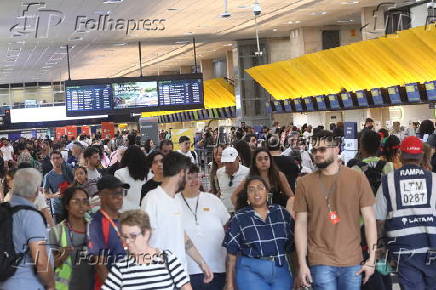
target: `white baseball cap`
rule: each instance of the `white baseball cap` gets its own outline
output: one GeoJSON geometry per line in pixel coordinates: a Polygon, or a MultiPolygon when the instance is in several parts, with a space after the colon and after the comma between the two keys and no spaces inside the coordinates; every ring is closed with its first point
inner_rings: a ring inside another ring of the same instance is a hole
{"type": "Polygon", "coordinates": [[[222,152],[221,162],[234,162],[238,156],[238,152],[235,148],[231,147],[226,147],[222,152]]]}

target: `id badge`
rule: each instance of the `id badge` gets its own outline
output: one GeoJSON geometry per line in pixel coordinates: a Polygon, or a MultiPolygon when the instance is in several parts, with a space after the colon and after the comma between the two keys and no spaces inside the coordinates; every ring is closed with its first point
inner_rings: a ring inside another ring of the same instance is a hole
{"type": "Polygon", "coordinates": [[[336,224],[340,222],[340,219],[337,214],[336,211],[330,211],[328,214],[328,218],[331,223],[335,225],[336,224]]]}

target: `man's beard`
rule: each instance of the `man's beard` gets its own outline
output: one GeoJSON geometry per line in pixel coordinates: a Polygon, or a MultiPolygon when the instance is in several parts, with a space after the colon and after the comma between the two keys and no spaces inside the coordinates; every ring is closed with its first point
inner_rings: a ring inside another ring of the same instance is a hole
{"type": "Polygon", "coordinates": [[[327,159],[326,161],[317,163],[315,162],[316,165],[318,169],[324,169],[328,167],[328,166],[334,162],[333,158],[329,158],[331,159],[327,159]]]}

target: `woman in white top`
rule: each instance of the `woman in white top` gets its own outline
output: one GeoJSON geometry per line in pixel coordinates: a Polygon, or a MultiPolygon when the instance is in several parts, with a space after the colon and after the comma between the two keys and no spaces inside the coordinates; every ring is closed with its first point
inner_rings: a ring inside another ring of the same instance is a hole
{"type": "Polygon", "coordinates": [[[187,255],[187,269],[190,276],[191,283],[194,290],[201,290],[205,289],[212,290],[222,290],[225,285],[225,274],[226,270],[225,265],[226,253],[226,249],[222,247],[222,242],[225,236],[224,226],[230,217],[229,213],[223,203],[219,198],[212,194],[200,191],[200,187],[201,183],[199,175],[199,167],[192,163],[186,176],[186,182],[184,190],[175,197],[180,201],[182,210],[182,220],[185,231],[195,245],[214,274],[214,279],[209,283],[204,283],[204,277],[203,272],[197,264],[187,255]]]}
{"type": "Polygon", "coordinates": [[[122,214],[120,218],[121,232],[121,237],[125,246],[127,246],[129,255],[128,259],[121,259],[113,265],[101,290],[116,290],[120,289],[127,290],[140,290],[144,289],[167,290],[179,289],[184,290],[190,290],[192,289],[187,275],[183,266],[177,257],[168,250],[163,250],[149,246],[149,240],[152,235],[150,221],[148,216],[143,210],[130,210],[122,214]]]}
{"type": "Polygon", "coordinates": [[[127,193],[123,198],[123,206],[121,212],[128,210],[134,209],[138,209],[140,205],[141,191],[142,185],[146,183],[147,179],[146,178],[148,171],[146,165],[146,156],[138,146],[133,145],[128,147],[128,148],[125,152],[121,161],[121,168],[114,172],[114,176],[121,180],[122,182],[131,185],[127,193]]]}

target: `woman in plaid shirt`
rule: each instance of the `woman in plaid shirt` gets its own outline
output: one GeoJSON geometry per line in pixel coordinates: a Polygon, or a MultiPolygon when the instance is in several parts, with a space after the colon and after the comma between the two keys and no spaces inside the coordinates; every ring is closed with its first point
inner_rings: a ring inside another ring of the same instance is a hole
{"type": "Polygon", "coordinates": [[[227,248],[227,279],[226,290],[240,289],[261,290],[281,290],[292,289],[293,279],[289,270],[289,265],[286,254],[294,243],[294,222],[288,211],[279,205],[267,203],[269,191],[266,183],[261,177],[253,176],[247,179],[244,190],[240,199],[246,201],[246,205],[235,213],[229,224],[223,246],[227,248]]]}

